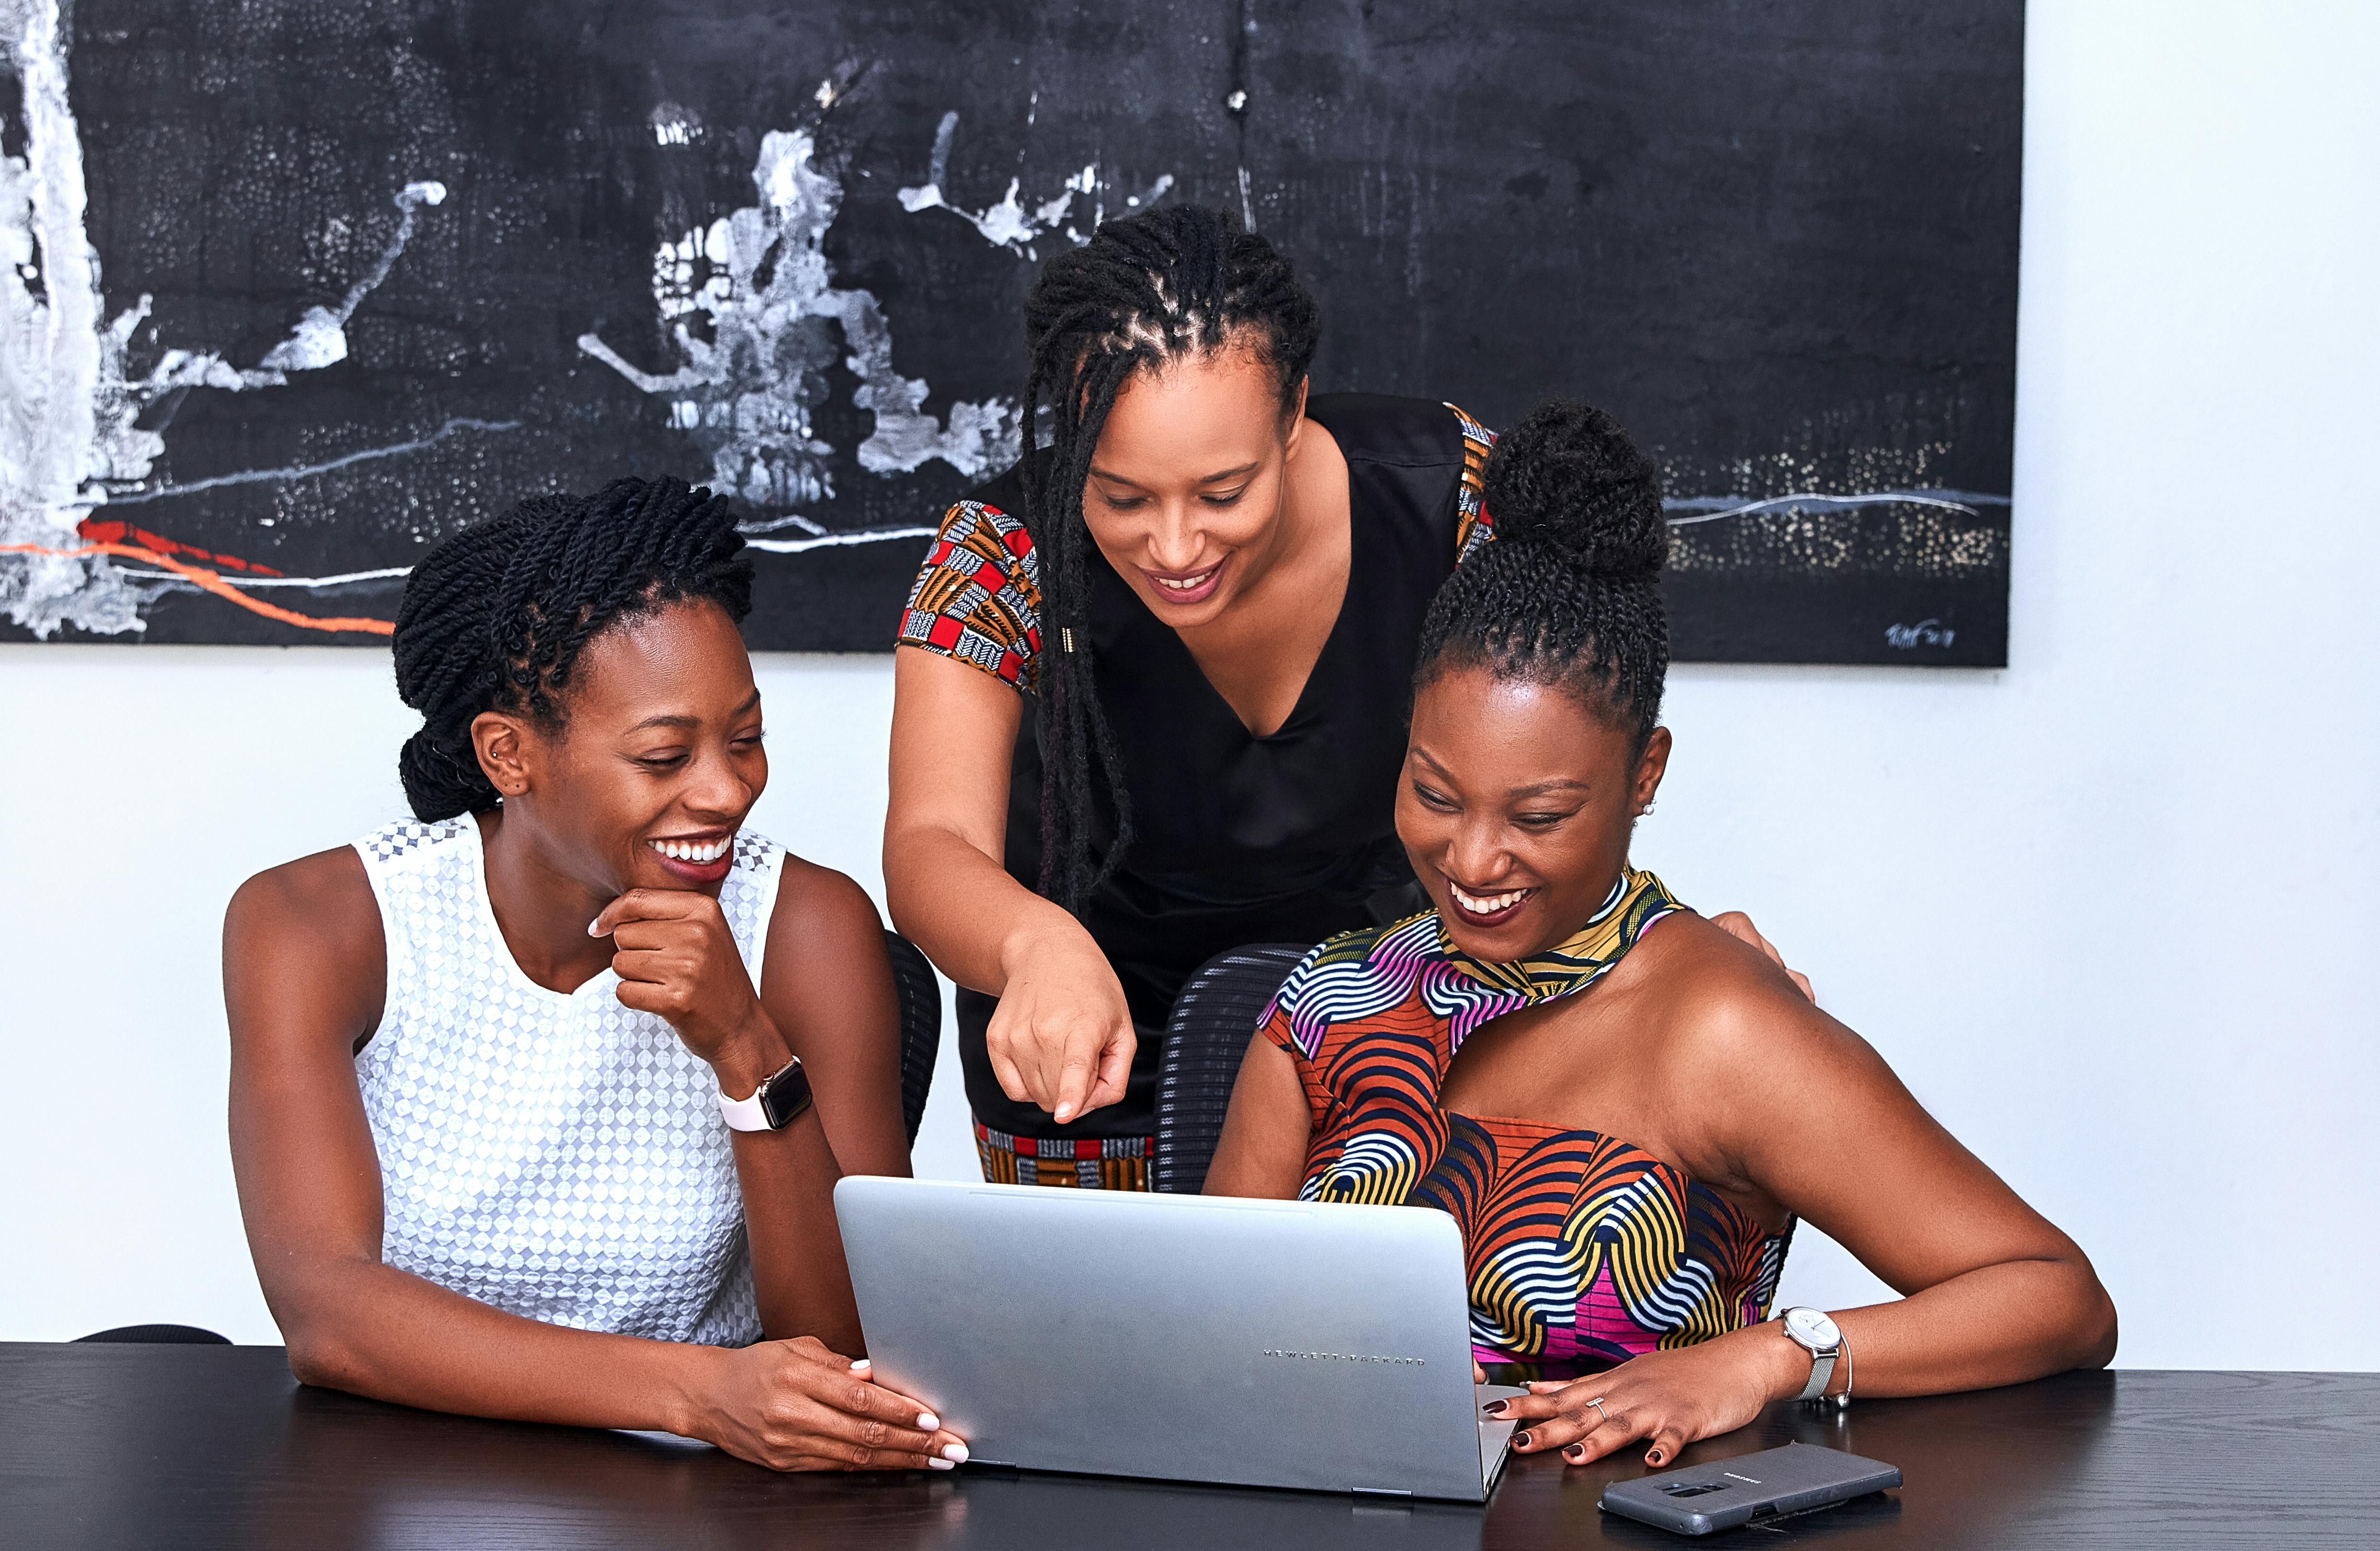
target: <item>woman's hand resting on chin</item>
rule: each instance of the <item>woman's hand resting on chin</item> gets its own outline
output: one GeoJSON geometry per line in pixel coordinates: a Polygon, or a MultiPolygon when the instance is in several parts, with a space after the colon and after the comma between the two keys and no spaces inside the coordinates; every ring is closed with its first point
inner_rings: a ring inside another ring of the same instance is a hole
{"type": "Polygon", "coordinates": [[[1687,1444],[1743,1427],[1770,1401],[1798,1393],[1807,1380],[1809,1357],[1769,1322],[1693,1346],[1646,1353],[1601,1374],[1565,1383],[1533,1382],[1530,1395],[1488,1405],[1487,1413],[1518,1421],[1511,1444],[1517,1453],[1558,1451],[1568,1463],[1581,1464],[1603,1458],[1639,1439],[1650,1442],[1645,1460],[1653,1467],[1670,1463],[1687,1444]]]}
{"type": "Polygon", "coordinates": [[[719,1349],[708,1381],[690,1400],[690,1413],[676,1432],[701,1439],[746,1460],[781,1471],[950,1470],[968,1457],[965,1444],[918,1402],[872,1380],[869,1363],[840,1357],[812,1337],[762,1342],[742,1349],[719,1349]]]}

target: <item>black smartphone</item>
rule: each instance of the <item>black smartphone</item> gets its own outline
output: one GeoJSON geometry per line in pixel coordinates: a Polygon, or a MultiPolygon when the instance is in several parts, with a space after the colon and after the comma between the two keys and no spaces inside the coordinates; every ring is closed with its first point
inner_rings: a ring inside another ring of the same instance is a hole
{"type": "Polygon", "coordinates": [[[1601,1509],[1682,1534],[1698,1535],[1830,1506],[1902,1484],[1902,1472],[1889,1464],[1824,1447],[1794,1443],[1778,1448],[1611,1484],[1602,1492],[1601,1509]]]}

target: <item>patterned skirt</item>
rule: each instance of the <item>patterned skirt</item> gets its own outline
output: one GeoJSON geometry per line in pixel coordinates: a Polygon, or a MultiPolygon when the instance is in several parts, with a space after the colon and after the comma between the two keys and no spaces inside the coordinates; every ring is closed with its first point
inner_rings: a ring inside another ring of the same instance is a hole
{"type": "Polygon", "coordinates": [[[984,1178],[988,1182],[1077,1188],[1141,1191],[1149,1190],[1148,1167],[1154,1138],[1141,1136],[1078,1139],[1018,1136],[992,1130],[977,1121],[974,1129],[984,1178]]]}

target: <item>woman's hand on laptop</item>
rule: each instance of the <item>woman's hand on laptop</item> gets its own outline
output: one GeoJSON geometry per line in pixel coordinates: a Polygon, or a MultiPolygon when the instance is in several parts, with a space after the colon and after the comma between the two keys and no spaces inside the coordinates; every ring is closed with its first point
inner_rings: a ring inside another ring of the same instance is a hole
{"type": "Polygon", "coordinates": [[[1766,1326],[1756,1326],[1693,1346],[1645,1353],[1602,1374],[1566,1383],[1532,1382],[1529,1394],[1489,1408],[1489,1413],[1517,1421],[1511,1446],[1524,1454],[1558,1451],[1567,1463],[1583,1464],[1605,1457],[1638,1439],[1649,1441],[1645,1462],[1657,1467],[1672,1461],[1687,1444],[1744,1426],[1780,1391],[1780,1348],[1798,1352],[1766,1326]]]}
{"type": "Polygon", "coordinates": [[[780,1471],[948,1470],[967,1458],[965,1444],[916,1400],[873,1381],[869,1363],[837,1355],[814,1338],[765,1341],[742,1349],[714,1349],[718,1361],[701,1392],[692,1397],[691,1425],[678,1430],[749,1461],[780,1471]]]}

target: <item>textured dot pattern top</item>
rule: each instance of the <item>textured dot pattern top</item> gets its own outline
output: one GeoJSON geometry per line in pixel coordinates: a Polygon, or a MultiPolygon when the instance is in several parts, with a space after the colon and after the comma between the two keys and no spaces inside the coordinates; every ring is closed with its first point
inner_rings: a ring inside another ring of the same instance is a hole
{"type": "MultiPolygon", "coordinates": [[[[398,822],[357,842],[381,911],[388,962],[382,1020],[356,1065],[381,1168],[384,1204],[383,1262],[513,1314],[557,1325],[677,1341],[744,1346],[760,1335],[730,1134],[716,1108],[714,1076],[661,1016],[623,1007],[610,968],[567,995],[534,984],[502,939],[488,894],[478,823],[468,817],[435,823],[398,822]]],[[[756,986],[784,854],[771,841],[741,832],[719,903],[756,986]]]]}

